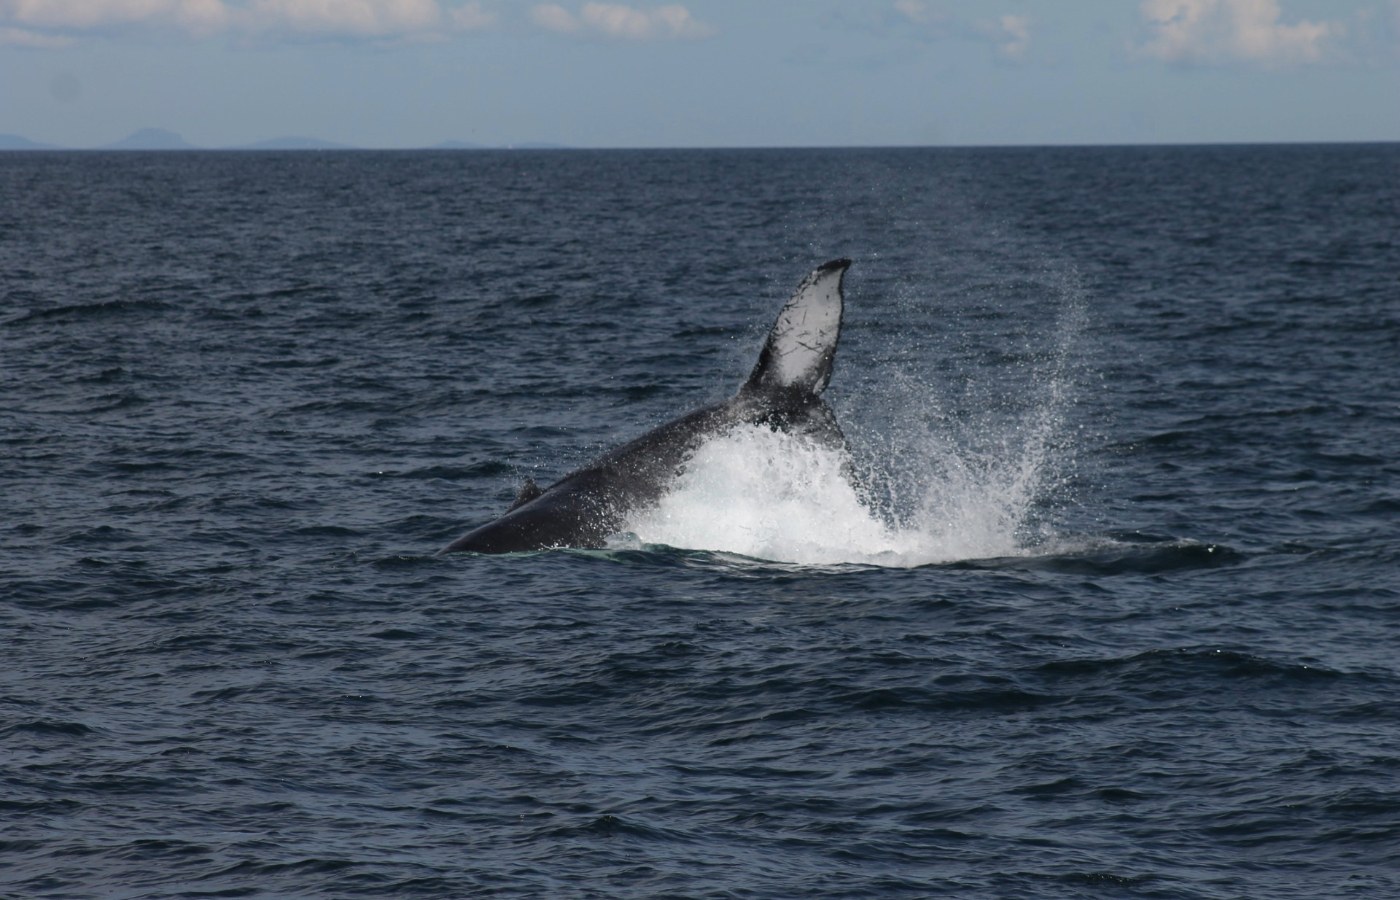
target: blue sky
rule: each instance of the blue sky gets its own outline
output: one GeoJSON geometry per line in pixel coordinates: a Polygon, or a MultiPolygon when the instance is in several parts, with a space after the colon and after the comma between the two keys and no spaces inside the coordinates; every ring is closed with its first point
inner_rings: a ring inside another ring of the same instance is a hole
{"type": "Polygon", "coordinates": [[[0,0],[0,131],[64,146],[100,146],[148,125],[175,130],[196,145],[221,147],[298,134],[364,147],[417,147],[454,139],[492,145],[551,142],[583,147],[925,145],[1400,140],[1400,0],[688,0],[678,3],[499,0],[0,0]]]}

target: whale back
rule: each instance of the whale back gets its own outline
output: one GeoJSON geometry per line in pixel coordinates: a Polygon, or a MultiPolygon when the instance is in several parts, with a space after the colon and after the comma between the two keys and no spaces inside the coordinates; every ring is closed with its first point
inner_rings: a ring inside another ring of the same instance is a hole
{"type": "Polygon", "coordinates": [[[779,313],[748,380],[731,400],[696,409],[601,455],[543,490],[528,479],[513,505],[500,518],[476,528],[440,552],[505,553],[560,547],[600,547],[624,524],[628,511],[653,502],[664,492],[688,456],[706,439],[738,424],[755,424],[802,434],[850,455],[835,416],[820,396],[830,379],[842,318],[842,280],[851,260],[838,258],[810,272],[779,313]]]}

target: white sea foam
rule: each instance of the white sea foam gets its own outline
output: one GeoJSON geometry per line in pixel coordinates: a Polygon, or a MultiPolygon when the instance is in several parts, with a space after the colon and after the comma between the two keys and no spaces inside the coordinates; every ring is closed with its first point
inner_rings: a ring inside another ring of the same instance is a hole
{"type": "Polygon", "coordinates": [[[754,426],[735,429],[704,444],[690,460],[671,491],[653,507],[635,514],[627,529],[642,543],[726,552],[762,559],[808,565],[856,564],[907,567],[957,560],[1006,556],[1027,552],[1027,528],[1048,461],[1043,440],[1031,439],[1009,448],[1010,456],[995,461],[960,456],[942,444],[926,442],[923,454],[883,460],[859,490],[848,476],[850,465],[844,453],[805,438],[754,426]],[[901,496],[891,496],[883,485],[898,485],[901,496]]]}

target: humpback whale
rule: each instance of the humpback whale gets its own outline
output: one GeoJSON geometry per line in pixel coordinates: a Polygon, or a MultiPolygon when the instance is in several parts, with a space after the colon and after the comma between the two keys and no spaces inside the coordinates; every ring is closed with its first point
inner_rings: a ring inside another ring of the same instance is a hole
{"type": "Polygon", "coordinates": [[[811,436],[815,440],[844,448],[844,439],[831,408],[820,397],[830,379],[842,318],[842,280],[851,260],[842,258],[823,263],[804,278],[779,313],[749,377],[734,396],[723,402],[701,407],[613,449],[543,489],[528,479],[513,505],[502,516],[467,533],[440,552],[504,553],[559,548],[599,548],[623,527],[629,513],[653,503],[664,494],[687,458],[706,440],[740,424],[760,425],[811,436]]]}

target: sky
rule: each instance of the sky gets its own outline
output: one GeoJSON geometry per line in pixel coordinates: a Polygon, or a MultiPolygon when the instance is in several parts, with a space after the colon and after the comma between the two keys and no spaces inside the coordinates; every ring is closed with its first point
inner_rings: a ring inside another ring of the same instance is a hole
{"type": "Polygon", "coordinates": [[[865,146],[1367,141],[1400,141],[1400,0],[689,0],[679,3],[504,0],[0,0],[0,133],[73,148],[106,145],[144,126],[171,129],[198,146],[232,146],[295,135],[372,148],[424,147],[451,140],[500,146],[542,142],[582,147],[865,146]]]}

